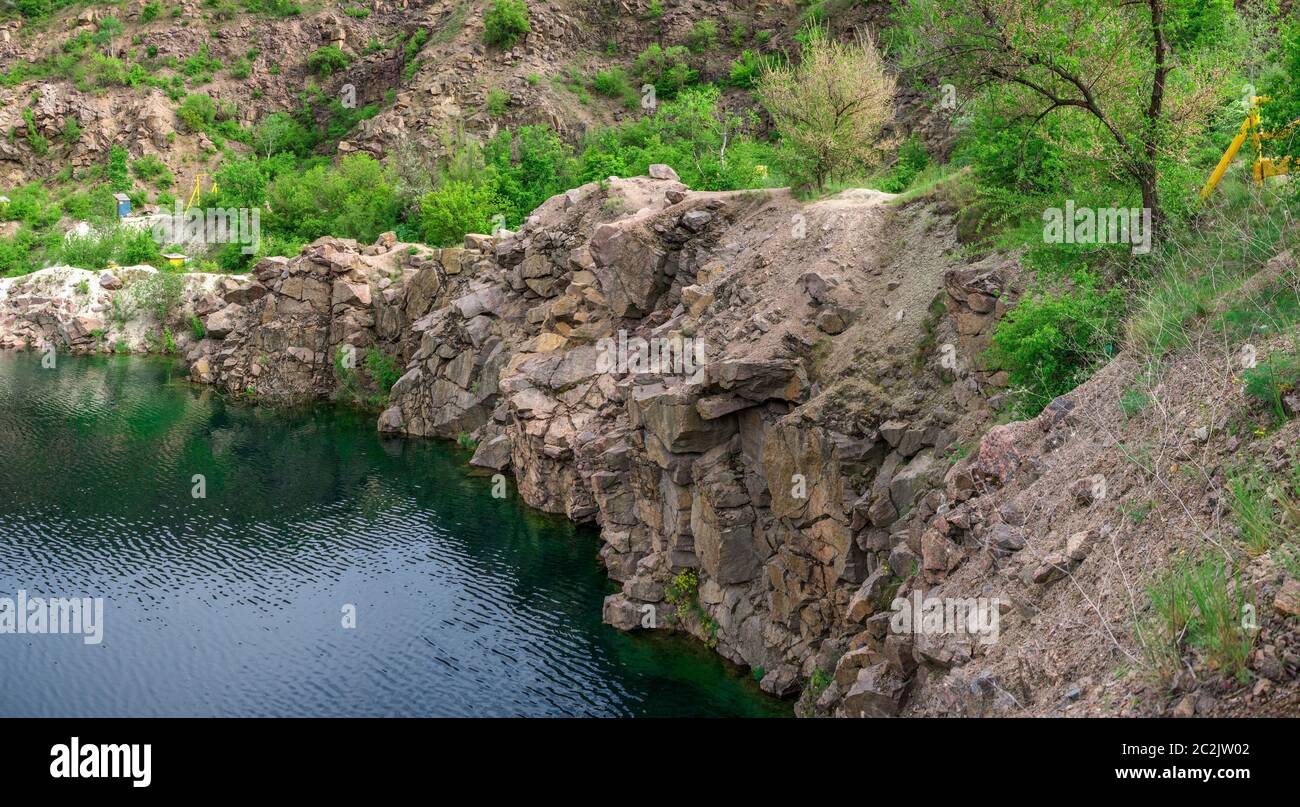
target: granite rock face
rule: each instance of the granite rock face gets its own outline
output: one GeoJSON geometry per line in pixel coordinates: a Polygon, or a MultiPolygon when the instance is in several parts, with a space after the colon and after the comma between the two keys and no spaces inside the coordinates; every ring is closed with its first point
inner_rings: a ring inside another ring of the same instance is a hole
{"type": "MultiPolygon", "coordinates": [[[[963,494],[942,456],[955,431],[988,415],[978,381],[943,387],[939,355],[921,357],[925,370],[901,362],[925,332],[960,342],[973,298],[1004,277],[944,278],[945,263],[930,260],[928,277],[853,269],[847,262],[877,247],[878,227],[833,227],[847,214],[875,222],[881,201],[870,195],[807,207],[786,193],[693,193],[668,170],[656,175],[577,187],[542,204],[517,232],[467,236],[464,247],[441,250],[399,242],[389,233],[371,245],[322,237],[293,258],[265,257],[244,277],[216,277],[187,293],[177,321],[201,320],[204,334],[179,346],[194,381],[269,403],[342,397],[377,408],[379,432],[473,442],[475,467],[512,474],[527,505],[600,525],[603,563],[622,589],[605,602],[605,620],[622,629],[687,630],[734,662],[765,670],[763,689],[783,696],[805,690],[805,713],[892,715],[904,709],[924,658],[885,629],[893,596],[939,580],[966,556],[959,529],[944,521],[963,494]],[[875,309],[909,288],[920,301],[943,294],[955,316],[901,318],[875,309]],[[804,685],[834,671],[845,680],[824,689],[804,685]],[[811,235],[785,225],[806,214],[811,235]]],[[[986,449],[961,467],[970,490],[1014,469],[1014,448],[986,449]]],[[[51,326],[67,344],[81,345],[98,332],[94,310],[74,310],[51,326]]],[[[46,303],[11,291],[0,324],[46,303]]],[[[96,294],[117,295],[110,283],[95,285],[96,294]]]]}

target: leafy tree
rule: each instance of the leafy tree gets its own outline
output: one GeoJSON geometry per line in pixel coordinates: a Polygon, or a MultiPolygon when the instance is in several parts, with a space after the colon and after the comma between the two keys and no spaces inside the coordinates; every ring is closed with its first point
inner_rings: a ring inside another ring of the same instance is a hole
{"type": "Polygon", "coordinates": [[[263,167],[254,159],[237,158],[225,161],[214,177],[219,189],[217,206],[241,208],[259,208],[265,203],[268,179],[263,167]]]}
{"type": "Polygon", "coordinates": [[[485,155],[489,166],[495,170],[495,191],[506,201],[509,208],[507,218],[515,225],[547,199],[572,187],[576,173],[576,165],[571,150],[551,128],[543,126],[523,126],[513,134],[503,132],[489,144],[485,155]]]}
{"type": "Polygon", "coordinates": [[[284,112],[276,112],[262,118],[254,128],[251,144],[257,153],[267,159],[279,153],[290,153],[300,157],[306,156],[312,146],[311,134],[296,119],[284,112]]]}
{"type": "Polygon", "coordinates": [[[775,126],[789,150],[792,175],[810,180],[821,190],[831,177],[878,162],[879,153],[875,143],[893,113],[892,100],[895,85],[872,41],[860,38],[850,44],[835,41],[820,27],[805,28],[801,62],[792,66],[777,66],[767,71],[759,82],[758,93],[773,118],[775,126]]]}
{"type": "Polygon", "coordinates": [[[438,189],[427,194],[420,199],[420,229],[422,240],[431,245],[441,247],[460,245],[467,233],[476,232],[485,233],[491,231],[496,216],[503,215],[507,204],[490,185],[454,180],[442,183],[438,189]]]}
{"type": "Polygon", "coordinates": [[[1198,132],[1229,90],[1226,83],[1240,45],[1232,3],[1195,0],[1060,0],[1046,4],[1036,0],[906,0],[897,20],[906,32],[905,66],[939,65],[971,95],[989,82],[1009,87],[1014,117],[1027,119],[1035,126],[1055,115],[1082,116],[1090,127],[1086,137],[1064,144],[1078,159],[1094,161],[1136,185],[1159,233],[1164,229],[1165,214],[1159,197],[1162,163],[1184,159],[1198,132]]]}
{"type": "Polygon", "coordinates": [[[394,188],[380,163],[365,153],[342,158],[337,169],[324,165],[315,166],[301,175],[289,173],[278,176],[269,184],[267,196],[272,210],[268,218],[272,231],[306,240],[331,235],[372,242],[382,233],[395,227],[400,211],[400,204],[394,188]]]}

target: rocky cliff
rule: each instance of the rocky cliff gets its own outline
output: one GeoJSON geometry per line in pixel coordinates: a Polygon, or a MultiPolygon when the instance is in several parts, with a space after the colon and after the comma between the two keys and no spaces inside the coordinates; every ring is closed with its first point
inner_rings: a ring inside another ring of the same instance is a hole
{"type": "MultiPolygon", "coordinates": [[[[621,630],[687,630],[729,659],[761,672],[763,689],[787,697],[802,692],[801,713],[844,715],[1050,713],[1068,706],[1114,714],[1141,685],[1112,670],[1137,651],[1125,633],[1147,554],[1166,552],[1178,530],[1216,530],[1224,509],[1222,456],[1242,449],[1226,435],[1229,378],[1193,376],[1155,393],[1162,406],[1185,412],[1184,430],[1153,420],[1145,437],[1185,467],[1198,457],[1206,479],[1135,471],[1114,431],[1118,392],[1138,370],[1123,359],[1031,421],[994,425],[1005,381],[978,368],[993,325],[1017,294],[1019,267],[997,254],[973,262],[958,253],[952,212],[933,200],[899,204],[882,193],[853,191],[805,205],[783,192],[692,193],[663,165],[653,175],[584,186],[546,201],[519,231],[468,237],[462,248],[435,250],[385,237],[371,246],[325,237],[292,258],[264,258],[247,277],[188,275],[168,311],[149,306],[150,268],[89,272],[57,268],[0,284],[0,343],[78,352],[154,348],[166,329],[195,381],[267,402],[346,395],[371,406],[386,399],[372,356],[388,357],[398,370],[377,422],[380,431],[474,442],[473,465],[515,476],[518,493],[530,506],[600,525],[603,563],[622,590],[606,599],[605,619],[621,630]],[[975,635],[910,634],[890,629],[894,600],[914,595],[999,601],[1003,639],[990,645],[975,635]],[[1160,530],[1124,517],[1141,497],[1164,500],[1160,530]],[[1221,413],[1190,417],[1198,398],[1220,400],[1221,413]]],[[[1294,698],[1295,637],[1265,609],[1270,641],[1256,662],[1288,684],[1277,697],[1294,698]]],[[[1258,567],[1261,603],[1290,602],[1267,559],[1258,567]]],[[[1286,437],[1263,454],[1282,456],[1286,437]]]]}

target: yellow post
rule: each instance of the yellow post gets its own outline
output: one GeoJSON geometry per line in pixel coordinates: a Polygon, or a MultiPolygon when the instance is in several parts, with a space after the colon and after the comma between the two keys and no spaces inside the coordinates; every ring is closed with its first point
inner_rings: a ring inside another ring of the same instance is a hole
{"type": "Polygon", "coordinates": [[[1238,135],[1234,139],[1216,167],[1214,171],[1200,193],[1200,199],[1206,200],[1221,180],[1227,169],[1237,154],[1249,134],[1250,122],[1248,118],[1238,135]]]}

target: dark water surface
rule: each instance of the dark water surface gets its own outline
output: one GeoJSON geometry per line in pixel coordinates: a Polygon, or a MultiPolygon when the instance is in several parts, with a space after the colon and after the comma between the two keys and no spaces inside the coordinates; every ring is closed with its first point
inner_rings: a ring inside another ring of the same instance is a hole
{"type": "Polygon", "coordinates": [[[87,646],[79,636],[0,634],[0,715],[789,715],[790,706],[765,697],[750,678],[695,643],[671,635],[624,635],[600,623],[602,597],[613,590],[596,559],[595,531],[526,510],[512,488],[504,501],[491,497],[491,480],[468,473],[465,453],[443,443],[379,437],[370,417],[324,405],[288,411],[230,402],[206,388],[191,387],[169,361],[135,358],[59,358],[56,369],[42,369],[39,353],[0,353],[0,595],[104,596],[104,641],[87,646]],[[343,629],[343,605],[356,605],[357,628],[343,629]],[[206,477],[206,499],[191,496],[195,474],[206,477]]]}

